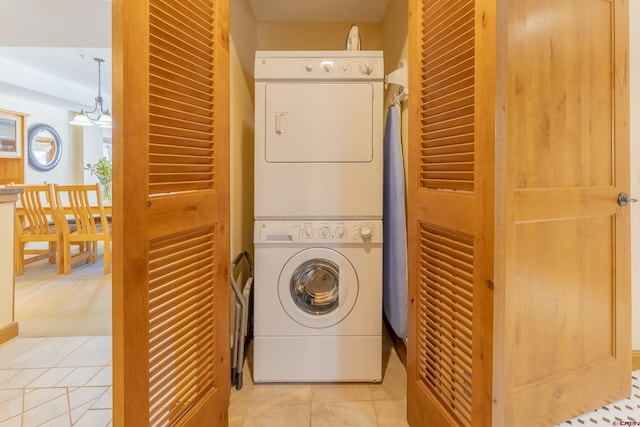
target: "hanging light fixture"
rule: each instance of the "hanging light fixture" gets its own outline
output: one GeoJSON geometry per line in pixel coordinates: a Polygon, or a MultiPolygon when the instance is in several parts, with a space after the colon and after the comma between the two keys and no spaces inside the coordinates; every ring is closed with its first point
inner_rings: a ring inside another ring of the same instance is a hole
{"type": "Polygon", "coordinates": [[[93,58],[98,64],[98,95],[95,99],[95,105],[93,110],[87,111],[82,110],[79,114],[74,117],[70,124],[78,126],[89,126],[96,125],[103,128],[112,128],[112,118],[107,108],[106,112],[103,108],[103,99],[101,95],[101,65],[104,59],[98,58],[93,58]],[[95,116],[91,116],[95,114],[95,116]]]}

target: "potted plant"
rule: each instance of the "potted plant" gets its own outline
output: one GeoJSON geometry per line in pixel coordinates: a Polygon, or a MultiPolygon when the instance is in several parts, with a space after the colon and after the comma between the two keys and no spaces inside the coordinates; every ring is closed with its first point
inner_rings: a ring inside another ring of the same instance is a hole
{"type": "Polygon", "coordinates": [[[111,161],[108,157],[103,157],[98,160],[94,164],[88,163],[85,168],[90,171],[91,175],[96,176],[101,185],[103,192],[103,199],[107,200],[111,200],[111,192],[112,170],[112,166],[111,161]]]}

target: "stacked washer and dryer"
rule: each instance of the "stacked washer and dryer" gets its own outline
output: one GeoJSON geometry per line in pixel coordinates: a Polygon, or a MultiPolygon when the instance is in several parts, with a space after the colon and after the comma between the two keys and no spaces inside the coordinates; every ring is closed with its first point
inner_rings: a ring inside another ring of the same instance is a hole
{"type": "Polygon", "coordinates": [[[288,52],[262,51],[255,54],[255,243],[254,334],[254,382],[332,382],[349,381],[380,382],[382,373],[382,235],[383,151],[382,106],[384,69],[382,51],[288,52]]]}

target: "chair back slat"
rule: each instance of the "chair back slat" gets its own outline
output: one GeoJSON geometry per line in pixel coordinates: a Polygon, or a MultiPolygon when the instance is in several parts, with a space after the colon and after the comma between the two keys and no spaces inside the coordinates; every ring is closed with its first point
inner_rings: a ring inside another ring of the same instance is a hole
{"type": "Polygon", "coordinates": [[[49,184],[9,184],[8,187],[15,188],[21,188],[25,191],[20,195],[17,205],[20,218],[24,233],[32,235],[46,235],[56,233],[55,225],[56,215],[53,193],[53,186],[49,184]]]}
{"type": "MultiPolygon", "coordinates": [[[[73,219],[76,227],[75,234],[97,234],[96,222],[94,217],[90,200],[90,193],[93,193],[96,199],[96,204],[100,203],[99,195],[97,187],[93,186],[57,186],[56,196],[62,198],[62,192],[66,197],[65,212],[69,218],[73,219]]],[[[57,199],[57,203],[63,207],[63,201],[57,199]]]]}
{"type": "Polygon", "coordinates": [[[48,258],[50,263],[58,263],[58,273],[62,273],[60,251],[62,234],[54,197],[52,184],[12,184],[7,184],[7,188],[18,188],[23,189],[16,204],[15,240],[16,244],[15,263],[15,270],[17,275],[24,274],[24,265],[35,262],[44,258],[48,258]],[[47,242],[47,248],[31,248],[28,243],[47,242]]]}
{"type": "Polygon", "coordinates": [[[86,185],[62,185],[54,184],[55,201],[59,217],[65,220],[61,221],[63,233],[64,259],[64,273],[69,274],[72,262],[69,245],[80,242],[91,242],[87,250],[80,255],[84,258],[84,253],[88,253],[90,262],[96,262],[97,256],[97,242],[102,241],[104,245],[104,270],[106,275],[110,270],[110,230],[102,199],[100,184],[86,185]]]}

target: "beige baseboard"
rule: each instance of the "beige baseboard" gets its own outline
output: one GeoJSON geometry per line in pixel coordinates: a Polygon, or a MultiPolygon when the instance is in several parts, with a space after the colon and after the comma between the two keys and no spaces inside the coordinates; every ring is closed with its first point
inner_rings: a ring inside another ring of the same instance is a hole
{"type": "Polygon", "coordinates": [[[18,326],[18,322],[13,322],[1,328],[0,329],[0,344],[2,344],[17,336],[18,336],[19,329],[18,326]]]}
{"type": "Polygon", "coordinates": [[[632,350],[632,369],[635,370],[640,370],[640,350],[632,350]]]}

